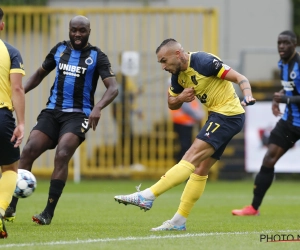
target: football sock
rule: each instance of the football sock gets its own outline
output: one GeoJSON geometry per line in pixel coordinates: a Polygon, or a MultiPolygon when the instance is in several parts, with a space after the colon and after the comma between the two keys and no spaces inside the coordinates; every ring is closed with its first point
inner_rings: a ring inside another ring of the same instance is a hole
{"type": "Polygon", "coordinates": [[[181,215],[186,218],[188,217],[191,210],[196,202],[200,197],[205,189],[206,183],[208,176],[200,176],[196,174],[192,173],[186,185],[181,197],[181,200],[177,213],[181,215]]]}
{"type": "Polygon", "coordinates": [[[8,205],[11,207],[16,211],[16,207],[19,199],[13,196],[10,204],[8,205]]]}
{"type": "Polygon", "coordinates": [[[175,214],[171,220],[171,223],[176,226],[180,226],[184,224],[185,224],[187,219],[181,215],[177,213],[175,213],[175,214]]]}
{"type": "Polygon", "coordinates": [[[184,160],[181,160],[180,162],[167,171],[165,175],[163,175],[159,181],[152,186],[151,185],[150,189],[155,196],[156,197],[157,197],[166,191],[180,184],[188,179],[191,174],[195,170],[195,166],[192,164],[184,160]]]}
{"type": "Polygon", "coordinates": [[[141,194],[144,198],[148,199],[153,200],[156,198],[152,191],[151,192],[150,188],[148,188],[146,189],[142,191],[141,190],[141,194]]]}
{"type": "Polygon", "coordinates": [[[257,175],[255,179],[253,193],[254,195],[252,203],[253,208],[257,210],[260,206],[264,197],[264,196],[271,185],[274,177],[274,168],[270,168],[263,166],[262,166],[259,173],[257,175]]]}
{"type": "Polygon", "coordinates": [[[17,173],[11,170],[7,170],[9,171],[4,171],[0,180],[0,208],[1,208],[5,211],[7,208],[12,199],[13,194],[16,187],[17,177],[17,173]]]}
{"type": "Polygon", "coordinates": [[[49,215],[53,217],[55,208],[62,193],[65,183],[64,181],[57,179],[53,179],[55,180],[51,180],[50,184],[49,193],[47,204],[45,210],[46,211],[47,211],[49,215]]]}

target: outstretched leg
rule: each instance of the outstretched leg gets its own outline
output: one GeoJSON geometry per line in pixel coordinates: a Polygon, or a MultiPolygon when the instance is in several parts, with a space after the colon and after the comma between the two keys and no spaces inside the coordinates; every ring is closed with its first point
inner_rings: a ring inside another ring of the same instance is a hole
{"type": "Polygon", "coordinates": [[[68,175],[68,166],[69,162],[75,151],[80,144],[80,140],[78,136],[72,133],[67,133],[60,137],[57,147],[55,157],[54,166],[54,170],[51,178],[48,196],[47,203],[45,208],[42,213],[33,216],[32,220],[38,224],[43,225],[49,225],[54,215],[54,212],[57,205],[59,199],[63,191],[68,175]]]}
{"type": "Polygon", "coordinates": [[[214,153],[214,148],[209,144],[201,140],[196,139],[190,149],[186,153],[182,160],[163,175],[160,180],[150,187],[143,191],[134,193],[129,195],[122,195],[114,196],[115,200],[126,205],[131,204],[137,206],[146,211],[150,209],[155,198],[156,198],[168,190],[178,185],[187,180],[190,176],[195,170],[195,165],[199,166],[201,161],[203,161],[207,158],[214,153]]]}

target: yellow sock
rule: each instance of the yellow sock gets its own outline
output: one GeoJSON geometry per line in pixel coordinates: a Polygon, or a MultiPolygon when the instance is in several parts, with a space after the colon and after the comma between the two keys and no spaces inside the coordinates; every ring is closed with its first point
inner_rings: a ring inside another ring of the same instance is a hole
{"type": "Polygon", "coordinates": [[[198,199],[199,199],[203,192],[205,188],[206,183],[208,176],[200,176],[196,174],[192,173],[190,176],[190,178],[187,183],[181,197],[181,200],[177,213],[181,215],[186,218],[188,217],[191,210],[198,199]]]}
{"type": "Polygon", "coordinates": [[[9,205],[11,201],[15,188],[16,188],[17,174],[16,172],[10,170],[2,173],[2,176],[0,180],[0,208],[1,208],[5,211],[9,205]]]}
{"type": "Polygon", "coordinates": [[[165,175],[161,177],[161,178],[157,183],[150,187],[150,189],[155,196],[157,197],[163,193],[171,188],[180,184],[189,178],[190,174],[195,171],[195,166],[192,164],[184,160],[181,160],[180,162],[167,171],[165,175]]]}

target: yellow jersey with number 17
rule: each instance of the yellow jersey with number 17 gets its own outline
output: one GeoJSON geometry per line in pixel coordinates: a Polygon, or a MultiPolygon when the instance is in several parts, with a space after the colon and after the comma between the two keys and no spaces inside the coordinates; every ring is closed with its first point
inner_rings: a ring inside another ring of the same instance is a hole
{"type": "Polygon", "coordinates": [[[229,116],[231,116],[244,113],[245,111],[241,104],[239,99],[231,82],[224,79],[224,78],[231,68],[225,64],[215,55],[204,52],[189,52],[190,55],[189,60],[188,67],[185,71],[181,71],[178,75],[172,75],[169,92],[171,96],[177,96],[186,88],[193,87],[195,91],[195,95],[208,110],[214,112],[229,116]]]}
{"type": "Polygon", "coordinates": [[[18,50],[9,44],[5,42],[0,39],[0,108],[7,108],[12,111],[14,110],[11,98],[11,89],[10,74],[13,73],[20,73],[25,76],[25,72],[23,66],[23,62],[20,54],[18,50]]]}

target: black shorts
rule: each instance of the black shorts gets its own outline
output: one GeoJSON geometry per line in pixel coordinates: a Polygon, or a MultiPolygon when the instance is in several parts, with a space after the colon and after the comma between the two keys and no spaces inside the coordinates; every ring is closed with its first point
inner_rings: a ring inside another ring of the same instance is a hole
{"type": "Polygon", "coordinates": [[[49,136],[53,140],[54,144],[51,148],[55,148],[57,144],[60,137],[64,134],[68,133],[72,133],[76,135],[80,138],[80,143],[85,140],[85,133],[89,130],[88,123],[88,117],[84,113],[78,112],[63,112],[58,110],[52,109],[43,109],[37,119],[37,123],[32,130],[38,130],[49,136]]]}
{"type": "Polygon", "coordinates": [[[297,127],[286,121],[282,119],[280,119],[277,123],[275,127],[271,132],[268,142],[268,144],[274,144],[286,150],[287,150],[293,147],[296,141],[300,140],[300,127],[297,127]]]}
{"type": "Polygon", "coordinates": [[[14,147],[15,142],[10,141],[13,135],[14,130],[16,126],[15,124],[15,120],[11,111],[6,108],[1,108],[0,111],[0,162],[0,166],[7,165],[9,165],[19,160],[20,158],[20,151],[19,147],[15,148],[14,147]]]}
{"type": "Polygon", "coordinates": [[[226,116],[215,112],[211,112],[208,117],[208,119],[203,127],[197,136],[197,138],[208,143],[215,149],[215,153],[211,156],[215,159],[219,160],[223,153],[227,145],[233,137],[241,131],[244,125],[245,119],[245,113],[241,114],[232,116],[226,116]]]}

